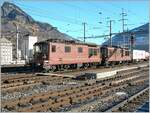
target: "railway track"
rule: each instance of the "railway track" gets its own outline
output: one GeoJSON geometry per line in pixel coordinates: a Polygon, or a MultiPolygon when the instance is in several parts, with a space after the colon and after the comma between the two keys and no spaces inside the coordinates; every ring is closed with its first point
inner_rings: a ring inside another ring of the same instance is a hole
{"type": "MultiPolygon", "coordinates": [[[[51,82],[59,83],[59,84],[64,82],[65,80],[65,82],[73,81],[75,81],[70,78],[64,77],[58,76],[60,77],[53,75],[49,76],[45,76],[41,75],[41,76],[32,75],[22,76],[24,75],[20,75],[16,77],[15,76],[11,76],[7,78],[6,77],[2,79],[2,83],[1,88],[2,88],[2,92],[10,92],[21,91],[26,90],[32,87],[32,86],[46,84],[53,83],[51,82]]],[[[111,78],[107,79],[106,80],[110,82],[112,82],[109,80],[116,79],[122,79],[128,76],[130,76],[134,74],[139,73],[142,71],[144,72],[146,70],[144,69],[140,70],[132,70],[132,71],[128,73],[127,71],[126,74],[121,74],[121,75],[119,74],[111,78]]],[[[97,80],[97,82],[100,82],[101,80],[97,80]]],[[[101,81],[105,82],[105,80],[103,80],[101,81]]]]}
{"type": "MultiPolygon", "coordinates": [[[[128,86],[132,86],[133,84],[130,83],[135,83],[136,85],[140,83],[140,84],[144,84],[146,82],[143,82],[145,79],[146,81],[148,77],[148,70],[147,69],[143,70],[145,69],[141,70],[133,70],[135,71],[131,73],[131,72],[126,75],[126,77],[124,73],[124,76],[119,75],[114,78],[112,78],[105,80],[91,82],[91,84],[86,82],[83,84],[79,86],[78,85],[74,87],[69,87],[63,90],[53,91],[44,92],[37,94],[35,94],[28,96],[20,98],[16,98],[8,100],[2,100],[2,108],[9,111],[21,111],[25,112],[40,111],[61,111],[63,107],[64,108],[71,108],[79,104],[85,103],[85,102],[90,100],[93,99],[101,97],[105,98],[105,102],[107,99],[107,101],[111,99],[111,95],[108,94],[112,94],[110,93],[115,92],[126,89],[128,86]],[[141,78],[144,80],[142,82],[141,78]],[[111,81],[111,85],[110,83],[111,81]]],[[[44,79],[42,80],[47,80],[48,78],[44,79]]],[[[5,87],[1,88],[4,89],[4,88],[5,87]]]]}
{"type": "Polygon", "coordinates": [[[140,105],[141,105],[148,100],[149,100],[149,87],[146,88],[134,95],[120,103],[108,110],[105,112],[133,112],[137,110],[140,105]]]}
{"type": "Polygon", "coordinates": [[[139,65],[143,64],[147,64],[148,66],[148,63],[146,62],[141,62],[137,64],[127,63],[129,64],[122,64],[110,66],[106,67],[107,66],[92,67],[86,68],[77,69],[65,70],[54,72],[52,73],[59,74],[74,74],[74,75],[79,73],[77,72],[85,72],[90,71],[88,72],[93,72],[93,70],[96,71],[101,70],[99,69],[104,70],[108,71],[106,70],[110,71],[111,68],[112,70],[116,68],[117,69],[121,67],[125,68],[123,67],[125,66],[129,67],[132,66],[130,67],[139,65]]]}
{"type": "Polygon", "coordinates": [[[108,110],[117,104],[127,99],[128,96],[126,95],[120,95],[122,96],[116,95],[116,92],[128,92],[127,94],[129,94],[129,98],[132,94],[133,95],[146,88],[147,87],[149,86],[147,85],[143,85],[143,81],[142,83],[134,85],[134,88],[133,86],[129,86],[125,87],[122,89],[120,89],[108,92],[110,94],[103,96],[105,97],[97,98],[93,101],[82,105],[78,107],[71,110],[69,111],[74,112],[107,112],[107,110],[110,111],[108,110]],[[141,85],[139,90],[138,88],[139,84],[140,85],[141,85]],[[131,89],[130,94],[128,91],[129,90],[131,89]],[[131,90],[135,90],[136,88],[136,91],[135,92],[131,90]]]}

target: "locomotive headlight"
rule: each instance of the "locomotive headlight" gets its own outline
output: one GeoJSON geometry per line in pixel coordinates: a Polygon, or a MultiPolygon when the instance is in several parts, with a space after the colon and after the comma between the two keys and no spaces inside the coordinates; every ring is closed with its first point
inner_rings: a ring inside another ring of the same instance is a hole
{"type": "Polygon", "coordinates": [[[42,64],[38,63],[36,64],[39,66],[42,64]]]}
{"type": "Polygon", "coordinates": [[[48,63],[47,59],[46,61],[45,59],[44,63],[48,63]]]}

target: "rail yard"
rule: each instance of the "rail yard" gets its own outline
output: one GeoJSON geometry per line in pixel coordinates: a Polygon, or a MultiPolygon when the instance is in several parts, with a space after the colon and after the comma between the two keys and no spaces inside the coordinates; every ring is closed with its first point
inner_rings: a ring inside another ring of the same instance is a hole
{"type": "MultiPolygon", "coordinates": [[[[149,68],[148,63],[141,64],[129,65],[130,69],[126,67],[121,66],[116,68],[121,70],[115,75],[98,79],[83,79],[85,80],[76,79],[77,75],[82,73],[85,71],[68,72],[46,73],[14,74],[7,74],[3,73],[1,79],[1,87],[2,95],[1,93],[2,105],[2,111],[5,112],[14,112],[12,111],[19,112],[62,112],[66,111],[75,112],[102,112],[109,111],[114,112],[118,111],[122,112],[129,111],[136,111],[144,103],[149,100],[149,68]]],[[[108,71],[115,70],[116,67],[112,68],[108,68],[90,69],[94,71],[99,71],[103,72],[108,71]]]]}
{"type": "Polygon", "coordinates": [[[34,1],[4,0],[1,4],[1,20],[0,55],[1,97],[1,112],[124,112],[150,112],[149,107],[149,60],[150,56],[149,45],[149,35],[148,0],[142,1],[132,1],[128,0],[120,2],[110,1],[79,1],[75,2],[67,1],[40,1],[36,2],[34,1]]]}

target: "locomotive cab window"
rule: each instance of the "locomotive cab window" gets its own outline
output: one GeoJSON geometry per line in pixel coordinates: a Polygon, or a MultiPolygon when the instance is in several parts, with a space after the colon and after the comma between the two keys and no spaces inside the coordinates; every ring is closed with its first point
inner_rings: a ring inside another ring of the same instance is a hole
{"type": "Polygon", "coordinates": [[[78,53],[82,53],[83,52],[83,48],[79,47],[78,49],[78,53]]]}
{"type": "Polygon", "coordinates": [[[52,45],[52,52],[56,52],[56,46],[54,45],[52,45]]]}
{"type": "Polygon", "coordinates": [[[65,51],[66,53],[71,52],[71,47],[69,46],[65,46],[65,51]]]}

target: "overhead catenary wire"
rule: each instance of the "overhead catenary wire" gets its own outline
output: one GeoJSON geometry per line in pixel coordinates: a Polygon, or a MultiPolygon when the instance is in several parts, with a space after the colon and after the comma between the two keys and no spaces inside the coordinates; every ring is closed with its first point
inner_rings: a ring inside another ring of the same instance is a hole
{"type": "MultiPolygon", "coordinates": [[[[66,18],[60,18],[54,17],[50,18],[52,17],[48,18],[50,17],[46,15],[48,14],[44,13],[43,12],[42,8],[40,11],[41,12],[39,15],[39,9],[37,13],[37,10],[29,7],[27,7],[24,5],[19,4],[23,7],[24,7],[29,10],[29,11],[32,15],[46,18],[56,20],[54,21],[59,21],[68,23],[80,26],[82,25],[78,20],[78,24],[77,21],[72,20],[68,19],[66,21],[66,18]]],[[[66,31],[67,33],[70,32],[68,33],[75,32],[80,32],[81,34],[81,31],[79,30],[66,30],[65,28],[66,26],[65,25],[62,27],[58,26],[60,27],[58,29],[66,31]]],[[[89,23],[88,22],[87,30],[94,30],[99,29],[99,28],[94,25],[92,25],[89,23]]],[[[87,32],[89,31],[85,31],[87,32]]]]}
{"type": "MultiPolygon", "coordinates": [[[[35,9],[28,7],[24,7],[28,9],[28,13],[29,12],[33,15],[35,16],[42,17],[49,19],[51,19],[57,21],[65,22],[66,24],[70,23],[71,24],[76,25],[81,27],[82,26],[82,22],[81,24],[82,20],[80,23],[79,20],[77,24],[77,21],[75,21],[71,19],[72,20],[64,18],[59,18],[51,16],[52,17],[46,16],[49,14],[42,13],[43,11],[41,8],[40,13],[41,11],[40,15],[39,12],[35,9]]],[[[62,32],[71,33],[75,32],[74,33],[76,32],[81,33],[81,31],[79,30],[71,30],[70,31],[69,27],[66,28],[65,24],[63,27],[61,23],[62,28],[61,26],[60,28],[60,25],[56,27],[58,27],[58,29],[63,30],[62,32]],[[69,30],[65,30],[68,29],[69,29],[69,30]]],[[[90,25],[92,24],[88,23],[87,30],[91,30],[92,31],[93,30],[100,29],[97,27],[98,28],[93,28],[97,26],[93,25],[90,25]]],[[[89,31],[85,31],[87,32],[89,31]]]]}
{"type": "MultiPolygon", "coordinates": [[[[63,22],[67,21],[65,22],[69,21],[71,21],[67,23],[78,24],[79,25],[80,24],[81,25],[83,21],[79,19],[75,18],[71,18],[70,16],[68,17],[60,15],[56,15],[52,17],[52,16],[48,17],[50,18],[53,18],[59,21],[65,21],[63,22]]],[[[29,6],[16,2],[15,3],[19,5],[25,9],[29,9],[30,11],[31,13],[31,11],[35,13],[39,13],[43,15],[47,15],[50,13],[46,13],[50,11],[49,10],[43,9],[36,7],[34,7],[30,8],[29,6]]],[[[94,24],[88,23],[90,26],[96,26],[94,24]]],[[[51,15],[52,15],[56,13],[55,11],[55,13],[51,13],[51,15]]]]}
{"type": "MultiPolygon", "coordinates": [[[[141,20],[143,20],[143,17],[139,16],[137,13],[136,11],[136,13],[124,7],[119,6],[115,4],[110,3],[108,4],[115,8],[120,10],[121,9],[123,8],[125,12],[126,11],[129,15],[130,14],[134,15],[134,17],[136,17],[140,19],[141,20]]],[[[131,21],[131,20],[130,19],[130,21],[131,21]]],[[[139,24],[139,23],[138,22],[138,24],[139,24]]]]}
{"type": "MultiPolygon", "coordinates": [[[[78,18],[74,18],[66,16],[62,16],[54,14],[54,15],[53,17],[53,13],[49,16],[48,17],[49,10],[48,10],[41,8],[34,7],[32,8],[27,5],[22,4],[20,1],[18,3],[15,1],[16,4],[21,4],[18,6],[24,7],[24,9],[28,9],[28,12],[32,13],[31,14],[36,16],[45,18],[51,20],[58,21],[66,23],[66,24],[71,23],[69,24],[80,26],[79,28],[82,28],[82,25],[83,21],[82,20],[78,18]]],[[[73,7],[77,10],[79,9],[83,9],[78,11],[81,12],[84,10],[84,11],[88,11],[92,13],[89,14],[94,14],[95,12],[98,13],[97,10],[99,8],[95,9],[91,8],[90,10],[84,7],[79,6],[75,4],[70,4],[66,5],[65,3],[66,6],[73,7]]],[[[82,32],[79,30],[73,30],[75,27],[72,29],[69,29],[69,26],[65,26],[65,25],[64,23],[64,27],[63,24],[59,25],[58,27],[58,25],[56,26],[60,29],[70,33],[73,32],[82,32]],[[67,27],[67,31],[66,29],[67,27]]],[[[88,26],[87,26],[85,31],[88,32],[90,30],[96,30],[94,29],[93,29],[96,25],[97,24],[93,24],[89,22],[87,22],[88,24],[88,26]]],[[[108,10],[110,9],[107,9],[103,11],[109,12],[109,14],[113,15],[117,15],[119,14],[113,11],[108,10]]],[[[94,8],[95,6],[98,7],[100,6],[98,4],[94,4],[94,8]]],[[[100,7],[100,9],[104,9],[102,8],[100,7]]],[[[103,29],[101,30],[104,30],[104,26],[103,29]]],[[[104,18],[105,17],[101,18],[104,19],[104,18]]],[[[56,12],[58,11],[53,11],[56,12]]],[[[90,5],[92,5],[91,3],[90,5]]],[[[118,9],[120,9],[119,7],[118,9]]],[[[80,14],[79,16],[81,16],[80,14]]]]}

